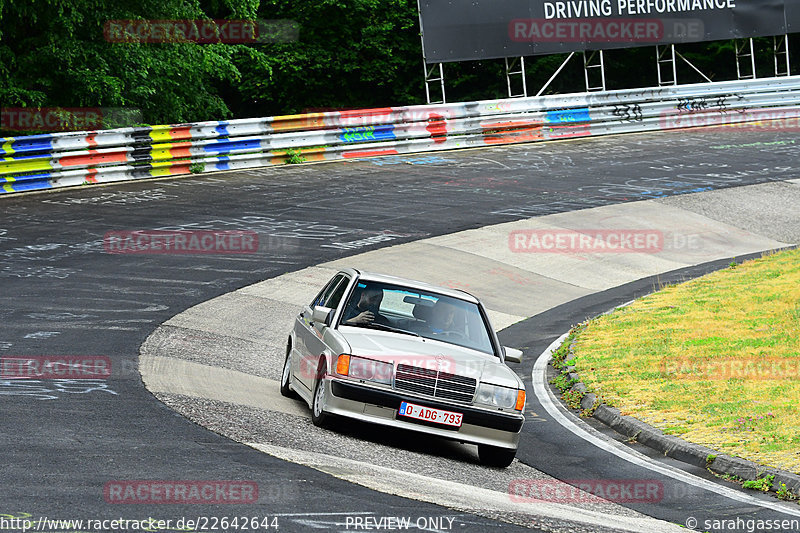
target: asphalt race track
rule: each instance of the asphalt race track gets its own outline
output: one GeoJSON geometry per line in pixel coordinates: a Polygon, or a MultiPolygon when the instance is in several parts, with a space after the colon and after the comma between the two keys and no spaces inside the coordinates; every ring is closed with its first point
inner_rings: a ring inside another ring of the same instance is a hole
{"type": "MultiPolygon", "coordinates": [[[[353,530],[354,518],[411,517],[412,523],[434,530],[487,531],[531,530],[502,521],[370,490],[309,468],[280,460],[222,437],[181,417],[145,391],[136,365],[139,347],[157,326],[189,307],[255,282],[370,249],[525,218],[619,203],[800,177],[797,136],[789,132],[711,129],[465,151],[248,171],[3,198],[0,218],[1,356],[109,356],[113,375],[103,380],[0,380],[3,472],[0,518],[63,519],[168,519],[237,516],[277,518],[281,531],[353,530]],[[132,255],[107,253],[102,243],[106,232],[139,229],[177,229],[252,230],[259,234],[258,254],[198,255],[132,255]],[[128,480],[249,480],[258,484],[258,502],[249,504],[108,504],[103,487],[128,480]]],[[[562,479],[602,477],[604,467],[614,468],[619,479],[638,475],[623,461],[582,455],[572,435],[554,432],[519,453],[522,462],[562,479]]],[[[648,281],[576,301],[511,328],[502,335],[533,353],[542,350],[571,324],[648,289],[648,281]]],[[[706,495],[702,512],[754,517],[762,512],[706,495]]],[[[530,519],[532,530],[578,531],[585,526],[530,519]]],[[[687,494],[663,507],[696,506],[695,494],[687,494]]],[[[655,517],[661,511],[634,509],[655,517]]]]}

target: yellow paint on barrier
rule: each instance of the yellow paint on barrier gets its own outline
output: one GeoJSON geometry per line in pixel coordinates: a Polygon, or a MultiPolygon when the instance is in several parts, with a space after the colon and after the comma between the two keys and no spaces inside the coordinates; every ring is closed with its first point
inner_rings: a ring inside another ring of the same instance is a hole
{"type": "Polygon", "coordinates": [[[10,154],[8,155],[15,153],[15,151],[11,147],[15,139],[14,137],[9,137],[11,138],[4,138],[8,140],[4,144],[3,142],[2,149],[5,154],[10,154]]]}
{"type": "Polygon", "coordinates": [[[170,168],[167,165],[166,167],[154,168],[150,170],[150,175],[153,177],[171,176],[170,168]]]}
{"type": "Polygon", "coordinates": [[[171,126],[153,126],[153,130],[149,134],[149,135],[153,142],[160,142],[173,140],[170,134],[171,130],[171,126]]]}
{"type": "Polygon", "coordinates": [[[48,159],[32,160],[22,160],[6,159],[0,159],[0,174],[10,174],[24,172],[43,170],[50,170],[53,168],[48,159]]]}

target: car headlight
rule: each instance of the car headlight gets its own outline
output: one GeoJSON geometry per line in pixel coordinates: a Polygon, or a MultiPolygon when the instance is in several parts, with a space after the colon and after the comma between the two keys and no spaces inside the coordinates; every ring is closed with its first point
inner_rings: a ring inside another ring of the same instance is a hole
{"type": "Polygon", "coordinates": [[[392,364],[347,354],[343,354],[338,357],[336,369],[338,374],[350,377],[356,379],[371,381],[384,384],[391,385],[393,374],[393,368],[392,364]]]}
{"type": "Polygon", "coordinates": [[[525,391],[521,389],[512,388],[495,385],[487,383],[481,383],[478,388],[476,402],[481,404],[494,406],[499,408],[508,409],[514,409],[520,411],[524,410],[525,400],[525,391]]]}

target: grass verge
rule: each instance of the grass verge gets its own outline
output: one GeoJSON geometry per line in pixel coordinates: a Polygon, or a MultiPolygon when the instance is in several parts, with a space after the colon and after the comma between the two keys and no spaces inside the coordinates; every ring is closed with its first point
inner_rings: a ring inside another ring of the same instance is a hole
{"type": "Polygon", "coordinates": [[[800,266],[800,250],[790,250],[737,265],[680,285],[670,286],[612,313],[590,321],[575,338],[572,363],[589,390],[597,394],[600,400],[655,427],[686,440],[760,463],[800,473],[800,266]]]}

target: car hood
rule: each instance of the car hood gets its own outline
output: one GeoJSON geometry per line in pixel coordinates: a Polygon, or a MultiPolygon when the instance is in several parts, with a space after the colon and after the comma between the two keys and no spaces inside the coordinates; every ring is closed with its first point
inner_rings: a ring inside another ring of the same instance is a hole
{"type": "Polygon", "coordinates": [[[516,388],[523,388],[522,382],[514,372],[494,356],[456,345],[426,338],[357,327],[344,326],[339,330],[350,347],[350,354],[390,362],[396,366],[402,364],[442,371],[473,378],[480,381],[516,388]]]}

